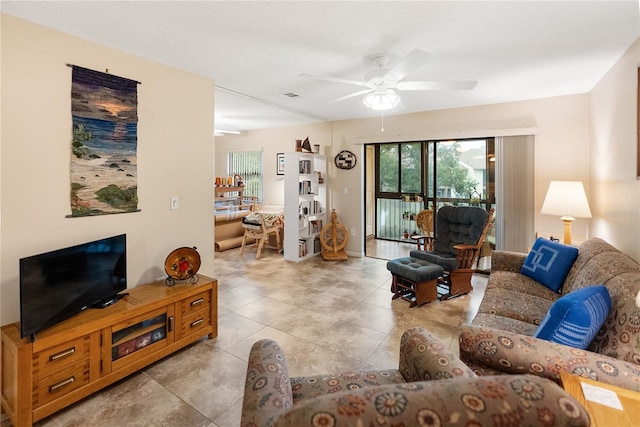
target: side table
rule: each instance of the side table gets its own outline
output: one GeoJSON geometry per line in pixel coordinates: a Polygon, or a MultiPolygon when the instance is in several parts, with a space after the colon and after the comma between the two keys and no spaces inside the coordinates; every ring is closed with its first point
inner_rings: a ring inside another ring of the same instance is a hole
{"type": "Polygon", "coordinates": [[[583,405],[590,417],[592,426],[602,427],[606,426],[625,427],[640,426],[640,392],[637,392],[563,372],[560,375],[563,388],[583,405]],[[622,409],[611,407],[619,404],[622,409]],[[587,389],[586,394],[583,388],[583,384],[587,389]]]}

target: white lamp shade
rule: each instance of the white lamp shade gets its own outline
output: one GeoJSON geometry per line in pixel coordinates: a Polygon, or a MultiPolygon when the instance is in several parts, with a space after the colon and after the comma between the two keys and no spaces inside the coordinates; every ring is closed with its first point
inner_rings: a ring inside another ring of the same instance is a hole
{"type": "Polygon", "coordinates": [[[368,94],[363,98],[363,103],[369,108],[375,110],[387,110],[393,108],[398,104],[400,100],[400,96],[395,92],[391,88],[386,90],[379,91],[377,90],[368,94]]]}
{"type": "Polygon", "coordinates": [[[584,218],[590,218],[592,217],[586,195],[582,182],[578,181],[552,181],[549,186],[541,211],[544,214],[554,215],[563,217],[584,218]]]}

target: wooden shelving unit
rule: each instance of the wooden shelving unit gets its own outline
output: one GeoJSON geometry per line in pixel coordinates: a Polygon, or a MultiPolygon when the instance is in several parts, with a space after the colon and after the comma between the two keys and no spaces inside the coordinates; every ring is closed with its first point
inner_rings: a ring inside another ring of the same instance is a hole
{"type": "Polygon", "coordinates": [[[214,188],[214,202],[224,202],[225,206],[218,207],[214,207],[214,211],[229,209],[230,206],[240,210],[245,209],[249,209],[254,210],[257,199],[254,197],[243,197],[244,190],[244,186],[218,186],[214,188]]]}
{"type": "Polygon", "coordinates": [[[38,334],[35,341],[20,337],[20,324],[15,322],[1,328],[2,377],[1,382],[2,407],[15,427],[28,426],[60,410],[178,350],[206,335],[210,338],[217,337],[217,280],[201,276],[196,284],[178,282],[174,287],[168,287],[163,280],[126,290],[130,294],[106,309],[89,309],[38,334]]]}

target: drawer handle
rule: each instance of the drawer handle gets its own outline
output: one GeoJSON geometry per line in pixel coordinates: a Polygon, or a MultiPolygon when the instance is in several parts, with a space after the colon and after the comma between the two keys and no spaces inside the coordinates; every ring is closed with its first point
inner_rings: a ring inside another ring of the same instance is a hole
{"type": "Polygon", "coordinates": [[[71,348],[56,354],[52,355],[49,357],[50,361],[54,361],[73,355],[75,352],[75,347],[71,348]]]}
{"type": "Polygon", "coordinates": [[[60,382],[49,387],[49,392],[54,392],[62,388],[75,382],[75,377],[73,376],[69,378],[60,382]]]}
{"type": "Polygon", "coordinates": [[[203,303],[204,302],[204,298],[200,298],[196,300],[195,300],[189,304],[193,307],[203,303]]]}
{"type": "Polygon", "coordinates": [[[193,328],[203,323],[204,321],[205,320],[201,318],[195,321],[190,324],[190,327],[193,328]]]}
{"type": "Polygon", "coordinates": [[[168,319],[168,332],[169,332],[173,331],[174,327],[174,318],[173,316],[169,316],[168,319]]]}

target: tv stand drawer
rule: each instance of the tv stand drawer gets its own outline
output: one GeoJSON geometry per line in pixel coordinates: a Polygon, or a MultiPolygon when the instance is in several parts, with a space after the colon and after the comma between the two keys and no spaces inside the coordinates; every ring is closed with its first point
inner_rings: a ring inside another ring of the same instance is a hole
{"type": "Polygon", "coordinates": [[[48,375],[52,372],[70,364],[73,365],[89,360],[90,350],[90,340],[88,335],[85,335],[59,345],[41,351],[33,355],[33,369],[34,381],[38,381],[42,377],[48,375]]]}
{"type": "Polygon", "coordinates": [[[186,337],[195,333],[211,325],[210,312],[209,310],[200,310],[199,312],[195,312],[188,315],[184,317],[182,323],[180,333],[180,337],[186,337]]]}
{"type": "Polygon", "coordinates": [[[89,360],[87,359],[84,363],[80,364],[68,365],[61,368],[57,367],[55,371],[50,375],[33,381],[33,403],[34,409],[38,407],[63,396],[89,383],[90,376],[89,371],[89,360]]]}
{"type": "Polygon", "coordinates": [[[181,310],[183,317],[193,313],[204,310],[210,309],[211,301],[211,293],[201,293],[182,301],[181,306],[181,310]]]}

